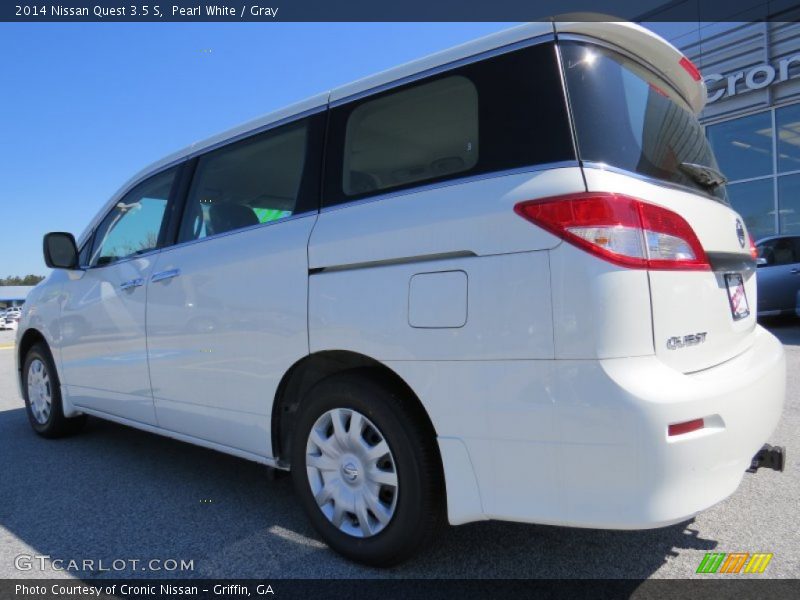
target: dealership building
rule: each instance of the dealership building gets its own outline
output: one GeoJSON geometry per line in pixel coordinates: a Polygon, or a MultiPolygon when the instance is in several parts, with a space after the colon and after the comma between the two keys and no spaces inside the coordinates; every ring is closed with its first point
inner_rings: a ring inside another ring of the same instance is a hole
{"type": "Polygon", "coordinates": [[[729,180],[727,190],[730,203],[742,215],[754,239],[779,234],[800,234],[800,23],[762,21],[751,23],[645,23],[648,27],[667,38],[695,63],[701,71],[708,87],[708,103],[700,118],[722,171],[729,180]]]}
{"type": "Polygon", "coordinates": [[[32,290],[34,286],[0,286],[0,310],[1,310],[15,306],[22,306],[31,290],[32,290]]]}

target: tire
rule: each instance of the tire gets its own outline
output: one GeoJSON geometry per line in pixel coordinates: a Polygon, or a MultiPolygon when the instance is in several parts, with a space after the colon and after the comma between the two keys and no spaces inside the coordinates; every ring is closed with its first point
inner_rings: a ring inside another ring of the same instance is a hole
{"type": "Polygon", "coordinates": [[[443,496],[444,488],[434,432],[404,391],[383,382],[371,371],[358,369],[328,377],[313,387],[301,403],[291,442],[291,474],[296,494],[315,528],[330,547],[347,558],[366,565],[386,567],[397,564],[411,557],[429,541],[443,523],[444,509],[443,496]],[[348,442],[342,443],[333,428],[333,418],[340,418],[339,436],[346,432],[348,442]],[[385,447],[380,444],[381,439],[388,447],[388,453],[375,460],[366,456],[361,449],[377,456],[385,447]],[[356,429],[362,430],[355,443],[351,437],[356,429]],[[315,489],[323,503],[317,504],[315,489]],[[338,450],[341,456],[332,459],[338,450]]]}
{"type": "Polygon", "coordinates": [[[87,418],[84,414],[73,418],[66,418],[63,413],[58,375],[48,347],[42,343],[37,343],[26,354],[22,371],[22,389],[29,421],[36,434],[46,438],[57,438],[75,433],[83,427],[87,418]]]}

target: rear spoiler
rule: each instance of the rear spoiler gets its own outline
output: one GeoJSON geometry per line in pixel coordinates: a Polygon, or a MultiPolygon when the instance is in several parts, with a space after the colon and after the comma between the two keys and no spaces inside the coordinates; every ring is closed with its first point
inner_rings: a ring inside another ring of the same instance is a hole
{"type": "MultiPolygon", "coordinates": [[[[696,114],[704,108],[707,97],[706,86],[699,71],[692,62],[677,49],[661,37],[639,25],[630,22],[609,20],[605,21],[558,21],[569,16],[554,17],[554,27],[556,35],[563,34],[574,34],[596,39],[620,47],[649,65],[664,78],[671,83],[687,102],[696,114]]],[[[589,18],[597,19],[605,17],[593,14],[589,18]]]]}

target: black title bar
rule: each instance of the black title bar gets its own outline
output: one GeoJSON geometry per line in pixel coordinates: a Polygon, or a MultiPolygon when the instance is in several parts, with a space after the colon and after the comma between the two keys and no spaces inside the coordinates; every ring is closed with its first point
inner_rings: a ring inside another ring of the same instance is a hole
{"type": "Polygon", "coordinates": [[[569,15],[572,20],[597,19],[597,12],[630,21],[710,22],[731,21],[793,21],[800,17],[800,3],[795,0],[429,0],[68,0],[57,1],[30,0],[3,0],[0,7],[0,22],[267,22],[282,21],[305,22],[408,22],[479,21],[510,22],[547,20],[556,15],[569,15]]]}

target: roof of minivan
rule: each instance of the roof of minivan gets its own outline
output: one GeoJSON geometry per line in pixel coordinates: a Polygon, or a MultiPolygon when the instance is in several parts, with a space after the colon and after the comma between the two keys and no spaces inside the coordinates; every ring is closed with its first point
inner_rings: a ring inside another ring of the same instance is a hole
{"type": "MultiPolygon", "coordinates": [[[[150,174],[229,140],[246,136],[273,124],[341,100],[365,93],[446,65],[542,36],[555,34],[580,35],[611,43],[646,61],[675,86],[696,113],[703,109],[706,96],[705,84],[694,80],[679,63],[683,55],[664,39],[636,24],[607,17],[607,21],[545,21],[522,24],[430,55],[341,86],[257,118],[201,141],[192,144],[148,166],[126,182],[81,235],[81,242],[95,226],[100,217],[125,193],[134,185],[150,174]]],[[[597,19],[603,16],[593,15],[597,19]]]]}

